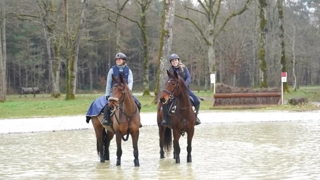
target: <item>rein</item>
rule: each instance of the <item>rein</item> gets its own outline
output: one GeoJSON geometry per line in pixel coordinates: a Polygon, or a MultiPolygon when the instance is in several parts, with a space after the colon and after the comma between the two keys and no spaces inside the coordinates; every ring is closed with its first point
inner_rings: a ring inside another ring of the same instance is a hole
{"type": "MultiPolygon", "coordinates": [[[[165,89],[162,91],[168,94],[169,94],[169,100],[171,103],[174,99],[178,98],[174,96],[174,94],[177,88],[178,89],[180,90],[180,86],[179,81],[172,92],[166,89],[165,89]]],[[[172,105],[176,105],[179,109],[186,109],[190,107],[191,106],[180,107],[179,105],[179,101],[174,101],[174,104],[172,105]]]]}
{"type": "Polygon", "coordinates": [[[125,115],[126,119],[128,123],[128,128],[126,138],[122,137],[123,140],[126,141],[128,140],[130,129],[129,130],[130,122],[131,118],[137,114],[138,112],[138,108],[136,105],[135,111],[130,115],[129,115],[124,111],[123,106],[123,105],[125,98],[126,89],[124,88],[121,93],[122,93],[120,98],[118,99],[112,99],[114,100],[120,103],[118,104],[120,105],[113,105],[116,107],[114,111],[116,111],[117,107],[119,110],[119,118],[116,113],[114,115],[119,125],[121,124],[120,120],[122,117],[122,115],[125,115]]]}

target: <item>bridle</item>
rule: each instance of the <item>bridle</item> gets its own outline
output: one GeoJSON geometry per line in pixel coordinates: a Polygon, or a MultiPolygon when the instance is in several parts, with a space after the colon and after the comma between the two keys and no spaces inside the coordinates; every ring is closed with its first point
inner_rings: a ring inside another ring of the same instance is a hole
{"type": "Polygon", "coordinates": [[[168,81],[169,84],[170,82],[171,81],[175,81],[176,83],[176,85],[172,92],[166,89],[163,90],[163,92],[167,93],[169,95],[169,99],[168,103],[171,104],[170,109],[169,107],[169,112],[171,112],[172,108],[174,108],[176,106],[180,109],[186,109],[190,107],[191,106],[181,107],[180,108],[178,101],[174,95],[177,89],[180,90],[180,87],[179,80],[174,79],[170,78],[168,81]]]}
{"type": "MultiPolygon", "coordinates": [[[[123,106],[125,98],[125,95],[127,92],[125,87],[123,87],[120,98],[116,98],[112,100],[119,102],[117,104],[113,104],[114,107],[113,110],[115,112],[118,107],[119,111],[119,113],[118,117],[116,113],[114,113],[114,117],[115,116],[117,122],[120,126],[121,122],[119,121],[122,119],[122,115],[125,115],[126,119],[128,123],[128,127],[127,134],[126,138],[122,137],[123,140],[126,141],[128,140],[128,137],[130,130],[129,130],[131,119],[134,116],[138,113],[138,107],[136,106],[135,110],[132,114],[128,115],[124,110],[123,106]]],[[[117,83],[119,87],[120,86],[125,86],[121,83],[117,83]]],[[[115,132],[113,128],[113,126],[112,125],[112,130],[115,132]]]]}
{"type": "Polygon", "coordinates": [[[178,80],[170,79],[169,78],[168,83],[170,83],[170,81],[175,81],[176,83],[176,85],[172,92],[166,89],[163,90],[163,92],[167,93],[169,96],[169,100],[171,101],[175,98],[174,94],[177,89],[181,90],[180,89],[180,85],[179,82],[176,81],[178,80]]]}
{"type": "MultiPolygon", "coordinates": [[[[125,99],[125,93],[127,92],[125,86],[121,92],[121,95],[119,99],[118,98],[119,105],[115,107],[119,107],[119,118],[116,116],[117,121],[120,125],[120,123],[119,119],[121,119],[123,113],[126,117],[128,122],[130,122],[130,120],[136,113],[137,115],[138,109],[138,107],[136,107],[134,112],[130,115],[129,115],[125,112],[123,108],[123,104],[125,99]]],[[[123,86],[125,85],[120,85],[123,86]]]]}

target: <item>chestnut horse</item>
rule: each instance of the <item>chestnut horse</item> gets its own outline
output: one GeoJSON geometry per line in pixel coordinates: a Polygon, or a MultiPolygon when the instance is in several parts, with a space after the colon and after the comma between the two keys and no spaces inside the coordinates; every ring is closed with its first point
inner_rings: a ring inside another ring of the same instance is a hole
{"type": "Polygon", "coordinates": [[[157,115],[157,120],[159,131],[159,135],[160,139],[159,143],[160,147],[160,158],[164,158],[164,152],[170,151],[172,147],[172,132],[173,134],[173,157],[176,161],[176,163],[180,163],[180,148],[179,141],[180,137],[187,133],[187,162],[192,162],[191,152],[192,148],[192,139],[194,134],[195,114],[192,108],[192,105],[184,81],[175,71],[172,73],[167,71],[168,76],[168,80],[165,85],[165,89],[163,91],[160,95],[160,100],[158,104],[157,115]],[[168,126],[162,126],[161,123],[164,117],[168,118],[170,118],[166,120],[169,122],[168,126]],[[163,108],[168,108],[169,115],[165,116],[163,112],[163,108]]]}
{"type": "Polygon", "coordinates": [[[109,102],[105,108],[110,108],[112,112],[112,116],[110,117],[112,122],[110,126],[106,126],[102,125],[102,121],[103,115],[101,114],[98,116],[91,117],[93,126],[95,130],[97,141],[97,150],[100,157],[100,162],[104,162],[105,160],[109,160],[109,147],[110,143],[115,133],[116,137],[117,151],[117,160],[116,165],[119,166],[121,165],[122,148],[121,147],[121,140],[127,141],[130,133],[132,138],[134,161],[134,166],[140,166],[138,157],[139,153],[138,148],[139,130],[140,124],[140,113],[136,104],[133,98],[130,90],[122,75],[120,73],[120,78],[118,79],[112,75],[112,77],[114,84],[112,88],[112,96],[108,98],[109,102]]]}

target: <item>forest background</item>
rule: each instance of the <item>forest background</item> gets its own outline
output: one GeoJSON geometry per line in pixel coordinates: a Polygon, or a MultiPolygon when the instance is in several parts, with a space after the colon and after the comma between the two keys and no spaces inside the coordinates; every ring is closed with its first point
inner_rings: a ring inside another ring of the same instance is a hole
{"type": "MultiPolygon", "coordinates": [[[[110,68],[115,64],[114,57],[116,53],[121,51],[127,55],[127,61],[134,75],[134,91],[141,91],[148,95],[151,90],[155,92],[159,67],[162,72],[166,69],[159,65],[159,52],[161,41],[163,14],[163,1],[159,0],[43,0],[0,0],[1,44],[0,69],[6,85],[4,94],[13,94],[20,93],[21,87],[39,87],[43,93],[51,93],[53,97],[60,97],[60,92],[66,93],[67,89],[72,89],[74,94],[101,92],[105,91],[105,79],[110,68]],[[74,84],[67,82],[73,80],[74,84]]],[[[210,74],[215,73],[217,82],[239,87],[280,87],[283,68],[288,72],[287,84],[294,89],[307,85],[320,85],[320,6],[318,1],[308,0],[231,0],[227,1],[209,0],[200,1],[176,0],[175,5],[171,53],[177,53],[185,65],[189,68],[191,75],[191,90],[206,91],[210,90],[210,74]],[[279,2],[284,11],[279,11],[279,2]],[[213,33],[215,38],[210,39],[213,33]]],[[[162,63],[169,64],[168,60],[164,59],[162,63]]]]}

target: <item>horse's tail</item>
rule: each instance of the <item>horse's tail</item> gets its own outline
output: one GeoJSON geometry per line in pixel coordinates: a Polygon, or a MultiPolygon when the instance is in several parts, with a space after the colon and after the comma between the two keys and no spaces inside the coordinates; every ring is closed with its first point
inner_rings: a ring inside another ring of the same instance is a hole
{"type": "Polygon", "coordinates": [[[102,132],[103,130],[102,134],[103,142],[103,151],[105,152],[102,152],[105,158],[106,155],[107,147],[107,140],[108,136],[107,138],[107,133],[105,129],[103,128],[102,132]]]}
{"type": "Polygon", "coordinates": [[[166,127],[164,137],[164,147],[167,152],[171,151],[172,147],[172,132],[170,128],[166,127]]]}

